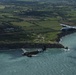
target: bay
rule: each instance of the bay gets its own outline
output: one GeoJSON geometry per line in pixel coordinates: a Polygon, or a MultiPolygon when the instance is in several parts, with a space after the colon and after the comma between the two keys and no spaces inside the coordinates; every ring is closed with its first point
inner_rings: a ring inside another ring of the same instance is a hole
{"type": "Polygon", "coordinates": [[[68,46],[69,50],[70,51],[66,51],[63,49],[51,48],[53,49],[49,48],[45,51],[46,52],[41,53],[34,57],[28,58],[30,57],[22,56],[21,52],[22,54],[22,51],[21,50],[17,50],[9,51],[10,50],[4,51],[0,51],[0,75],[76,75],[76,33],[72,34],[66,36],[61,39],[63,40],[59,42],[65,46],[65,47],[68,46]]]}

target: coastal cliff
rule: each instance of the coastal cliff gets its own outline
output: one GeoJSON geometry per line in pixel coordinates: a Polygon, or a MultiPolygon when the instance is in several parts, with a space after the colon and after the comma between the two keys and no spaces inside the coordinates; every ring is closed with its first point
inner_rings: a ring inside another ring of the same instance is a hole
{"type": "Polygon", "coordinates": [[[64,46],[58,43],[51,43],[53,44],[49,43],[14,43],[12,44],[0,44],[0,49],[12,49],[25,48],[43,48],[41,47],[46,46],[46,48],[64,48],[64,46]]]}
{"type": "Polygon", "coordinates": [[[7,49],[5,50],[9,49],[13,49],[26,48],[43,48],[41,47],[46,46],[46,48],[66,48],[61,44],[59,43],[60,39],[66,35],[76,32],[76,29],[69,29],[71,30],[65,30],[60,32],[62,33],[59,33],[57,39],[56,37],[56,42],[54,43],[0,43],[0,49],[7,49]]]}
{"type": "Polygon", "coordinates": [[[61,31],[60,35],[59,33],[55,43],[0,43],[0,49],[7,49],[5,50],[10,49],[14,49],[27,48],[43,48],[41,47],[46,46],[46,48],[66,48],[61,44],[59,42],[62,36],[63,37],[66,35],[76,32],[76,30],[71,30],[73,31],[68,31],[64,32],[66,31],[61,31]]]}
{"type": "Polygon", "coordinates": [[[61,31],[60,35],[59,33],[57,38],[56,41],[59,42],[61,38],[65,36],[73,33],[76,32],[76,30],[72,30],[68,31],[61,31]]]}

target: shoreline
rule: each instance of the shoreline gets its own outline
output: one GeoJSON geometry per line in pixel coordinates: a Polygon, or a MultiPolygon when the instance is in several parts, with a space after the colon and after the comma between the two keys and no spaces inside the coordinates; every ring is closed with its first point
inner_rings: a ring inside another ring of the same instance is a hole
{"type": "Polygon", "coordinates": [[[65,31],[61,31],[60,35],[59,33],[57,38],[56,41],[57,42],[58,42],[62,39],[61,38],[65,36],[76,32],[76,27],[74,28],[73,27],[75,26],[71,26],[64,24],[59,24],[63,27],[62,28],[68,27],[66,28],[72,28],[74,29],[68,30],[65,29],[65,31]]]}
{"type": "Polygon", "coordinates": [[[61,38],[65,36],[73,33],[76,32],[76,29],[75,31],[71,31],[64,33],[66,32],[60,32],[62,33],[58,34],[58,36],[56,40],[56,43],[15,43],[11,44],[13,43],[5,44],[3,43],[2,45],[0,42],[0,50],[11,50],[15,49],[28,48],[43,48],[41,47],[46,46],[46,48],[66,48],[61,44],[59,43],[61,39],[61,38]]]}
{"type": "Polygon", "coordinates": [[[61,31],[61,33],[59,33],[57,39],[56,38],[56,43],[8,43],[10,44],[6,43],[8,44],[4,43],[0,43],[0,50],[9,50],[12,49],[10,50],[15,49],[28,48],[43,48],[41,47],[46,46],[46,48],[66,48],[61,44],[59,43],[61,39],[61,38],[65,36],[73,33],[76,32],[76,30],[71,30],[73,31],[65,31],[67,32],[61,31]]]}
{"type": "Polygon", "coordinates": [[[76,32],[76,30],[74,31],[69,31],[65,33],[66,32],[60,32],[62,33],[58,34],[58,39],[57,37],[56,42],[60,42],[61,38],[67,35],[69,35],[76,32]]]}
{"type": "Polygon", "coordinates": [[[64,48],[64,46],[62,44],[58,43],[16,43],[12,44],[0,44],[0,51],[1,49],[3,50],[7,49],[5,50],[10,49],[14,49],[27,48],[43,48],[43,46],[46,46],[46,48],[64,48]]]}

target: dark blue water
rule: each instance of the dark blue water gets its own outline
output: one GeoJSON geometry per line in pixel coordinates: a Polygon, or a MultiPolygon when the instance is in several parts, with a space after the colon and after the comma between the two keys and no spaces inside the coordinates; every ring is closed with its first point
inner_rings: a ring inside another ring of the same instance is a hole
{"type": "Polygon", "coordinates": [[[31,58],[24,56],[21,55],[22,51],[21,50],[5,51],[0,51],[0,75],[76,75],[76,33],[69,35],[61,39],[63,40],[59,43],[61,43],[65,46],[68,46],[70,50],[68,51],[63,50],[65,49],[46,49],[48,50],[43,53],[41,53],[36,56],[31,58]]]}

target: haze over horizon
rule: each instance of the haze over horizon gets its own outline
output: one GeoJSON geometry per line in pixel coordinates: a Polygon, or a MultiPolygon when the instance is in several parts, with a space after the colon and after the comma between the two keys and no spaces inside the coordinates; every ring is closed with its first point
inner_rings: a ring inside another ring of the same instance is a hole
{"type": "Polygon", "coordinates": [[[46,1],[47,3],[47,1],[52,2],[76,2],[75,0],[0,0],[1,1],[44,1],[42,2],[46,1]]]}

